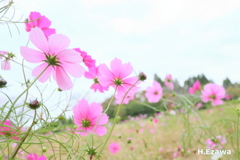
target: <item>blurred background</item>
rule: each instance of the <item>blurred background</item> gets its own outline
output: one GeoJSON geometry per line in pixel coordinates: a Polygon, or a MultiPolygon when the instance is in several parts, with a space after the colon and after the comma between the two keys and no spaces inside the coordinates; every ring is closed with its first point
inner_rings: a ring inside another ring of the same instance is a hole
{"type": "MultiPolygon", "coordinates": [[[[70,1],[64,0],[24,0],[14,2],[13,6],[6,16],[16,21],[24,21],[29,15],[31,11],[39,12],[44,15],[52,21],[51,28],[55,28],[57,33],[68,36],[71,40],[70,48],[80,48],[96,59],[97,65],[105,62],[108,66],[114,57],[121,59],[124,63],[131,62],[135,71],[132,75],[136,75],[141,71],[145,73],[148,78],[146,82],[141,84],[141,89],[138,95],[144,95],[144,91],[146,87],[152,85],[153,80],[158,80],[161,84],[167,73],[173,76],[175,87],[175,91],[181,93],[186,93],[195,80],[200,80],[202,84],[213,82],[224,86],[229,94],[232,94],[236,98],[240,97],[239,93],[240,89],[239,83],[240,75],[237,70],[240,68],[240,37],[240,0],[234,0],[136,0],[74,0],[70,1]]],[[[16,55],[15,60],[21,63],[20,46],[26,46],[28,39],[28,34],[23,23],[15,24],[0,22],[0,50],[12,52],[16,55]]],[[[87,94],[86,99],[90,102],[106,103],[109,97],[113,94],[113,89],[103,94],[93,92],[92,90],[88,93],[92,81],[83,77],[76,80],[72,93],[71,101],[73,105],[87,94]]],[[[14,99],[24,89],[21,85],[24,81],[20,65],[12,63],[12,70],[8,71],[0,70],[0,75],[8,81],[8,88],[2,90],[14,99]]],[[[56,104],[55,109],[59,110],[53,113],[59,113],[69,102],[70,91],[63,93],[57,91],[56,81],[52,80],[45,84],[37,83],[41,91],[48,85],[42,97],[49,97],[55,89],[52,99],[46,102],[46,105],[52,106],[56,104]],[[60,99],[66,102],[58,104],[60,99]]],[[[31,88],[28,101],[40,98],[39,90],[35,88],[31,88]]],[[[26,68],[27,78],[32,82],[31,70],[26,68]]],[[[0,94],[0,105],[6,102],[6,97],[0,94]]],[[[38,65],[25,62],[25,65],[33,69],[38,65]]],[[[30,41],[28,46],[34,48],[30,41]]],[[[72,112],[67,112],[71,116],[72,112]]],[[[18,102],[21,104],[23,100],[18,102]]]]}

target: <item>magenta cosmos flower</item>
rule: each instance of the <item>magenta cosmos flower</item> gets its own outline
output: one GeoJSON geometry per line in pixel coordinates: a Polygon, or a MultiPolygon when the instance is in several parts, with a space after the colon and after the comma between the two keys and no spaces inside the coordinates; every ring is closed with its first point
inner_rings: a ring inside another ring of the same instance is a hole
{"type": "MultiPolygon", "coordinates": [[[[138,89],[140,89],[140,87],[133,87],[128,93],[125,97],[123,101],[123,104],[128,104],[130,100],[134,99],[136,97],[134,97],[136,92],[137,92],[138,89]]],[[[115,95],[117,105],[118,104],[120,104],[125,94],[126,93],[121,92],[115,95]]]]}
{"type": "MultiPolygon", "coordinates": [[[[117,86],[117,92],[120,93],[120,92],[125,93],[138,79],[138,77],[132,77],[126,78],[132,73],[133,69],[133,68],[130,63],[126,63],[122,64],[122,62],[120,59],[114,58],[116,59],[112,60],[110,66],[111,70],[105,65],[107,64],[102,64],[99,69],[100,73],[99,81],[102,86],[107,86],[105,87],[111,86],[115,89],[117,86]]],[[[139,81],[138,84],[140,83],[139,81]]]]}
{"type": "Polygon", "coordinates": [[[227,101],[232,99],[234,97],[230,94],[227,94],[225,97],[225,98],[227,101]]]}
{"type": "Polygon", "coordinates": [[[87,55],[87,52],[79,50],[81,49],[79,48],[74,48],[75,51],[79,52],[83,59],[84,64],[88,67],[94,67],[96,62],[96,61],[92,59],[90,55],[87,55]]]}
{"type": "Polygon", "coordinates": [[[0,51],[0,59],[4,59],[1,64],[2,71],[3,70],[10,70],[11,68],[11,66],[9,60],[10,62],[9,58],[6,58],[6,57],[8,54],[8,52],[4,51],[0,51]]]}
{"type": "Polygon", "coordinates": [[[109,146],[109,149],[112,154],[115,154],[120,151],[120,145],[115,142],[113,144],[112,142],[109,146]]]}
{"type": "Polygon", "coordinates": [[[204,86],[204,91],[203,89],[201,97],[203,102],[205,102],[212,101],[212,105],[214,106],[223,104],[223,101],[221,99],[225,97],[225,89],[222,87],[216,84],[210,83],[204,86]]]}
{"type": "Polygon", "coordinates": [[[32,153],[30,154],[26,157],[26,160],[46,160],[48,159],[44,156],[43,155],[39,157],[35,154],[32,153]]]}
{"type": "Polygon", "coordinates": [[[168,74],[167,74],[164,82],[166,86],[173,90],[174,90],[174,85],[172,81],[172,75],[168,74]]]}
{"type": "Polygon", "coordinates": [[[89,68],[89,72],[85,72],[84,75],[87,79],[92,79],[94,80],[94,84],[91,85],[91,89],[93,89],[96,93],[97,89],[98,91],[103,93],[103,92],[108,90],[109,87],[107,86],[108,87],[103,86],[99,83],[98,78],[100,75],[99,71],[99,67],[96,67],[94,66],[89,68]]]}
{"type": "Polygon", "coordinates": [[[199,90],[200,92],[201,88],[201,85],[199,81],[196,81],[193,85],[193,86],[189,88],[189,94],[193,94],[197,91],[199,90]]]}
{"type": "Polygon", "coordinates": [[[162,88],[160,84],[156,81],[153,82],[153,87],[151,87],[149,86],[146,91],[145,95],[150,103],[155,103],[159,101],[162,97],[162,88]]]}
{"type": "Polygon", "coordinates": [[[107,133],[107,129],[106,128],[102,126],[100,126],[105,124],[108,122],[108,118],[107,114],[103,114],[103,115],[99,121],[98,123],[98,120],[99,118],[102,114],[103,109],[100,105],[99,103],[95,103],[95,102],[89,105],[87,101],[84,99],[82,99],[77,105],[73,107],[74,119],[74,123],[78,126],[77,130],[81,130],[88,131],[86,132],[80,132],[78,131],[76,132],[83,136],[87,135],[87,133],[87,132],[91,133],[93,132],[98,134],[100,136],[104,135],[107,133]],[[97,125],[94,131],[93,130],[95,126],[96,125],[97,125]]]}
{"type": "Polygon", "coordinates": [[[47,37],[51,35],[56,33],[55,29],[49,28],[51,24],[51,21],[47,18],[44,16],[43,16],[38,12],[31,12],[29,16],[29,17],[30,18],[25,21],[29,23],[25,23],[25,28],[27,32],[30,32],[32,28],[33,28],[37,27],[41,29],[45,35],[47,37]],[[34,20],[37,19],[39,20],[34,20]],[[28,22],[31,21],[33,22],[28,22]]]}
{"type": "Polygon", "coordinates": [[[217,150],[222,149],[222,145],[226,143],[227,143],[226,139],[223,137],[219,135],[218,137],[217,135],[215,139],[215,137],[207,139],[206,142],[208,150],[209,149],[216,149],[217,150]]]}
{"type": "Polygon", "coordinates": [[[61,90],[70,90],[73,86],[72,82],[70,78],[67,73],[68,73],[72,76],[77,78],[81,77],[84,73],[84,68],[78,64],[82,62],[82,58],[79,53],[71,49],[66,49],[70,43],[70,39],[64,35],[58,34],[51,35],[47,41],[42,30],[38,28],[34,28],[30,33],[29,37],[31,41],[40,51],[26,47],[20,47],[20,51],[25,60],[32,63],[42,63],[32,71],[33,76],[36,77],[41,74],[46,67],[49,66],[46,70],[38,80],[43,83],[47,81],[50,76],[52,75],[61,90]]]}
{"type": "Polygon", "coordinates": [[[0,135],[4,135],[6,138],[11,139],[20,140],[20,138],[16,136],[20,135],[19,134],[17,130],[13,129],[14,126],[13,126],[11,121],[10,120],[6,120],[3,124],[4,125],[0,127],[0,135]]]}

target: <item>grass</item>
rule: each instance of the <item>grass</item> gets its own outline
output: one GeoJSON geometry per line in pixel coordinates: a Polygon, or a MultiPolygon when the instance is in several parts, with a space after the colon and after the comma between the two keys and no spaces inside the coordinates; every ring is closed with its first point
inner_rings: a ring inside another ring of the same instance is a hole
{"type": "MultiPolygon", "coordinates": [[[[178,146],[181,146],[185,151],[176,159],[183,160],[207,160],[211,159],[211,155],[207,155],[197,154],[197,149],[206,149],[205,141],[209,138],[220,135],[226,137],[227,141],[223,149],[232,151],[232,155],[226,155],[221,159],[236,159],[235,149],[237,148],[236,137],[236,123],[237,118],[236,113],[224,106],[207,110],[201,110],[197,111],[202,118],[202,119],[191,114],[187,116],[188,114],[177,113],[177,115],[167,115],[157,118],[159,123],[152,122],[152,118],[135,120],[119,123],[116,126],[106,148],[104,149],[101,160],[172,160],[174,152],[178,151],[178,146]],[[109,144],[117,141],[121,148],[119,152],[115,154],[110,153],[108,148],[109,144]],[[127,138],[132,138],[131,143],[127,143],[127,138]],[[207,127],[202,122],[203,119],[206,123],[207,127]]],[[[85,145],[86,147],[86,138],[76,134],[73,135],[68,132],[60,132],[58,133],[50,134],[37,138],[33,135],[28,143],[39,143],[30,146],[25,150],[31,153],[35,153],[38,155],[44,155],[50,159],[60,160],[60,152],[63,160],[68,159],[66,156],[69,151],[66,151],[63,146],[59,146],[59,144],[54,143],[55,140],[63,142],[66,145],[72,146],[76,149],[85,145]],[[43,153],[41,148],[43,146],[47,147],[47,151],[43,153]],[[49,156],[54,154],[57,154],[51,158],[49,156]],[[51,151],[54,149],[55,152],[51,151]]],[[[88,137],[88,145],[96,147],[104,142],[106,135],[101,137],[95,135],[93,136],[94,142],[88,137]]],[[[112,124],[110,123],[106,126],[109,130],[112,124]]],[[[90,159],[90,156],[85,155],[85,159],[90,159]]],[[[78,151],[74,154],[76,155],[83,153],[78,151]]],[[[23,148],[26,148],[28,145],[24,143],[23,148]]]]}

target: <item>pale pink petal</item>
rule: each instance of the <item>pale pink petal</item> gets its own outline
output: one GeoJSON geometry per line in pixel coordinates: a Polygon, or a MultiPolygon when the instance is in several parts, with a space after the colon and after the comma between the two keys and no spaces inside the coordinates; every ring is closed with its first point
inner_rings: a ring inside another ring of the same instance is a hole
{"type": "Polygon", "coordinates": [[[127,63],[126,63],[121,66],[121,68],[119,78],[124,78],[128,76],[132,73],[133,69],[132,65],[129,63],[131,62],[127,63]]]}
{"type": "Polygon", "coordinates": [[[120,78],[120,74],[122,63],[122,61],[120,59],[114,58],[114,60],[112,60],[110,66],[112,71],[115,76],[115,77],[120,78]]]}
{"type": "Polygon", "coordinates": [[[98,80],[102,86],[107,86],[105,87],[112,85],[113,83],[113,81],[110,81],[112,80],[107,77],[100,76],[98,79],[98,80]]]}
{"type": "Polygon", "coordinates": [[[62,62],[61,67],[62,67],[64,68],[66,72],[70,74],[72,76],[78,78],[82,76],[84,74],[85,70],[83,67],[77,64],[71,63],[65,63],[67,62],[63,63],[62,62]]]}
{"type": "Polygon", "coordinates": [[[10,70],[11,68],[11,66],[9,60],[4,60],[1,65],[1,68],[4,70],[10,70]]]}
{"type": "MultiPolygon", "coordinates": [[[[35,68],[33,69],[32,74],[34,77],[38,77],[48,65],[47,63],[43,63],[41,64],[35,68]]],[[[41,76],[38,80],[43,83],[47,81],[51,74],[53,68],[51,67],[53,66],[49,66],[48,68],[41,76]]]]}
{"type": "Polygon", "coordinates": [[[223,101],[219,99],[214,100],[212,101],[212,105],[215,106],[223,104],[223,101]]]}
{"type": "Polygon", "coordinates": [[[82,58],[79,54],[79,53],[74,50],[70,49],[64,49],[66,50],[62,50],[57,56],[57,57],[61,63],[62,62],[76,63],[80,63],[82,62],[82,58]]]}
{"type": "Polygon", "coordinates": [[[51,52],[51,54],[56,55],[60,52],[64,50],[68,47],[70,43],[70,39],[66,36],[61,34],[54,34],[50,36],[48,42],[49,47],[51,52]]]}
{"type": "Polygon", "coordinates": [[[107,77],[110,79],[112,79],[112,77],[114,77],[113,73],[110,71],[106,65],[107,64],[101,64],[99,67],[100,76],[101,75],[107,77]]]}
{"type": "Polygon", "coordinates": [[[102,136],[106,134],[107,133],[107,129],[105,127],[101,126],[98,126],[96,127],[94,132],[98,134],[100,136],[102,136]]]}
{"type": "Polygon", "coordinates": [[[27,47],[22,47],[24,46],[20,47],[20,50],[21,54],[26,61],[33,63],[39,63],[44,61],[42,60],[46,60],[46,55],[45,57],[44,53],[38,51],[27,47]]]}
{"type": "Polygon", "coordinates": [[[64,69],[60,67],[56,67],[56,80],[58,85],[60,89],[65,90],[70,90],[73,86],[71,79],[69,77],[64,69]]]}
{"type": "Polygon", "coordinates": [[[31,41],[37,48],[45,53],[48,53],[49,51],[48,43],[46,37],[41,29],[36,27],[37,28],[32,28],[32,30],[30,32],[29,37],[31,41]]]}
{"type": "Polygon", "coordinates": [[[94,76],[89,72],[85,72],[84,74],[85,78],[92,79],[94,79],[96,77],[94,76]]]}

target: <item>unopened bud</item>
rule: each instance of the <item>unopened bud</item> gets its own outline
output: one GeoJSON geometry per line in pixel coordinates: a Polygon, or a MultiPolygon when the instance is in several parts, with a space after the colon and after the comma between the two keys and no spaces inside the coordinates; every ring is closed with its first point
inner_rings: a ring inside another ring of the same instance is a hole
{"type": "Polygon", "coordinates": [[[60,120],[61,121],[65,119],[66,118],[62,115],[61,114],[58,118],[58,120],[60,120]]]}
{"type": "Polygon", "coordinates": [[[7,83],[7,81],[1,78],[0,79],[0,89],[2,85],[4,87],[7,83]]]}
{"type": "Polygon", "coordinates": [[[141,74],[140,72],[138,76],[139,80],[143,81],[147,79],[147,77],[142,71],[141,74]]]}
{"type": "Polygon", "coordinates": [[[43,146],[42,148],[42,152],[46,152],[47,151],[47,147],[43,146]]]}
{"type": "Polygon", "coordinates": [[[131,138],[127,138],[127,143],[130,144],[132,140],[131,138]]]}
{"type": "Polygon", "coordinates": [[[31,109],[35,109],[34,110],[39,108],[40,107],[40,103],[36,100],[33,100],[35,101],[31,101],[29,104],[29,106],[31,109]]]}

